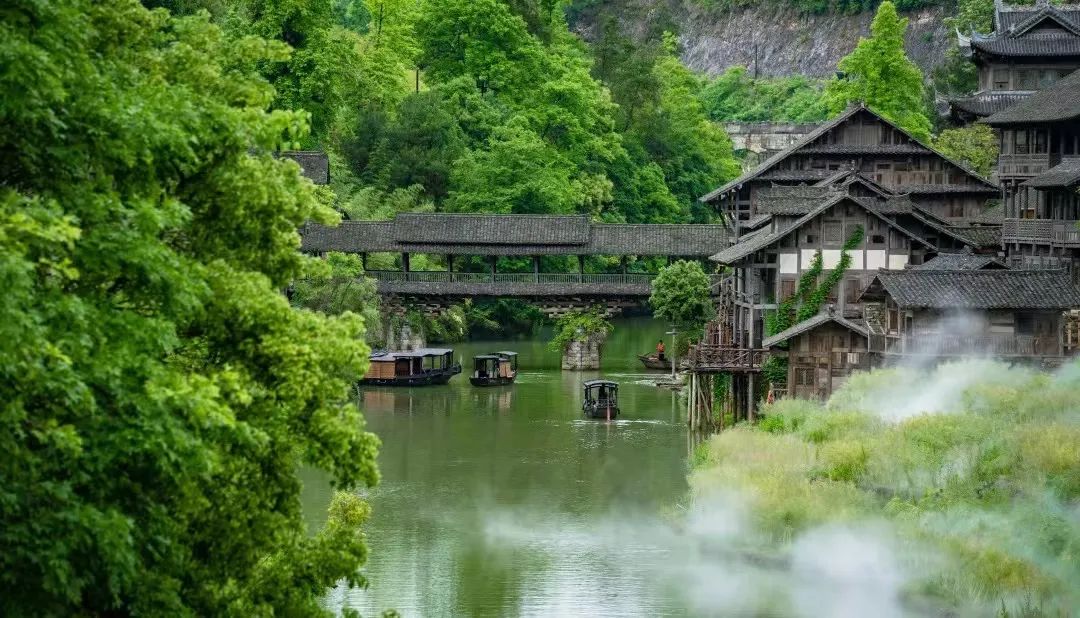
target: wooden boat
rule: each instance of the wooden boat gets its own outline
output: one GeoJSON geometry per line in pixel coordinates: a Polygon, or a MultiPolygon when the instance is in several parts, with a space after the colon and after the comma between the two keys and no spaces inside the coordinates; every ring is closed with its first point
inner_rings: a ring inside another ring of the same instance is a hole
{"type": "Polygon", "coordinates": [[[462,372],[460,364],[453,362],[453,349],[433,348],[425,348],[412,351],[382,351],[373,353],[370,357],[370,363],[368,371],[360,381],[360,384],[390,386],[420,386],[446,384],[454,376],[462,372]]]}
{"type": "Polygon", "coordinates": [[[670,358],[660,359],[654,354],[652,355],[638,355],[639,359],[647,369],[656,370],[670,370],[672,366],[670,358]]]}
{"type": "Polygon", "coordinates": [[[516,378],[517,370],[517,352],[503,351],[474,357],[474,371],[470,379],[471,384],[475,386],[495,386],[512,384],[516,378]]]}
{"type": "Polygon", "coordinates": [[[606,380],[589,380],[583,383],[584,391],[584,400],[582,406],[585,417],[611,420],[616,418],[620,411],[618,405],[618,383],[606,380]]]}

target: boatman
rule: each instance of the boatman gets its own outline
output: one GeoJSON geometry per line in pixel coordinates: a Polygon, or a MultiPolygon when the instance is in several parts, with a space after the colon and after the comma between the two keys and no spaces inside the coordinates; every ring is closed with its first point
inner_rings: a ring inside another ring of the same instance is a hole
{"type": "Polygon", "coordinates": [[[662,339],[658,341],[656,349],[658,360],[663,361],[665,360],[665,347],[662,339]]]}

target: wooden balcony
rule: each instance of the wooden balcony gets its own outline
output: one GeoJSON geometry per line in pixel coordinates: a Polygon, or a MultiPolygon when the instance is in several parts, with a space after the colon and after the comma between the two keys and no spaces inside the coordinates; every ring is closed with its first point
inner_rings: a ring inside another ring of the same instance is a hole
{"type": "Polygon", "coordinates": [[[762,349],[738,348],[737,347],[699,344],[691,347],[688,353],[687,365],[690,370],[699,373],[756,372],[760,372],[765,356],[766,350],[762,349]]]}
{"type": "Polygon", "coordinates": [[[1005,243],[1019,243],[1045,245],[1056,247],[1071,248],[1080,247],[1080,222],[1068,220],[1034,219],[1018,219],[1011,218],[1003,220],[1002,238],[1005,243]]]}
{"type": "Polygon", "coordinates": [[[1056,357],[1061,355],[1057,337],[1024,335],[990,334],[979,336],[972,336],[938,333],[927,333],[899,336],[871,337],[871,351],[882,351],[880,346],[884,345],[884,354],[891,355],[956,357],[981,356],[1009,358],[1024,357],[1028,358],[1047,357],[1056,357]]]}
{"type": "Polygon", "coordinates": [[[1032,177],[1043,173],[1051,167],[1052,154],[1046,153],[1042,154],[1003,154],[999,156],[998,165],[998,176],[1004,178],[1011,178],[1032,177]]]}

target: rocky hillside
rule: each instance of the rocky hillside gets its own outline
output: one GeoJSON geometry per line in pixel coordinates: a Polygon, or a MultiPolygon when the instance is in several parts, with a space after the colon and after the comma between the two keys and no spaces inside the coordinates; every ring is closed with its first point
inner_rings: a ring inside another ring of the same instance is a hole
{"type": "MultiPolygon", "coordinates": [[[[707,10],[693,0],[605,0],[581,12],[574,24],[575,29],[588,39],[604,16],[616,16],[624,30],[639,39],[652,36],[666,28],[674,27],[679,34],[683,49],[683,59],[691,69],[714,75],[733,65],[744,65],[753,70],[756,61],[759,74],[767,76],[791,75],[824,76],[832,74],[838,61],[852,50],[860,37],[868,34],[873,12],[854,15],[807,15],[790,8],[767,6],[730,11],[707,10]]],[[[926,71],[940,63],[951,42],[942,18],[948,14],[940,6],[906,14],[910,19],[907,41],[908,55],[926,71]]]]}

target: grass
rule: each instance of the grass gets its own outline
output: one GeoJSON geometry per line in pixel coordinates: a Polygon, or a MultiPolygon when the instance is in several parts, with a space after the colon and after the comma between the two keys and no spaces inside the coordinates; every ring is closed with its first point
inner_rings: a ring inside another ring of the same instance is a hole
{"type": "Polygon", "coordinates": [[[691,486],[697,499],[721,492],[743,495],[750,509],[751,537],[780,553],[790,541],[822,525],[883,521],[922,553],[904,592],[908,601],[933,612],[956,612],[960,615],[1066,615],[1080,604],[1080,363],[1050,375],[986,362],[948,364],[933,371],[903,370],[877,371],[853,377],[827,404],[787,399],[765,407],[758,426],[742,425],[711,438],[696,454],[691,486]]]}

